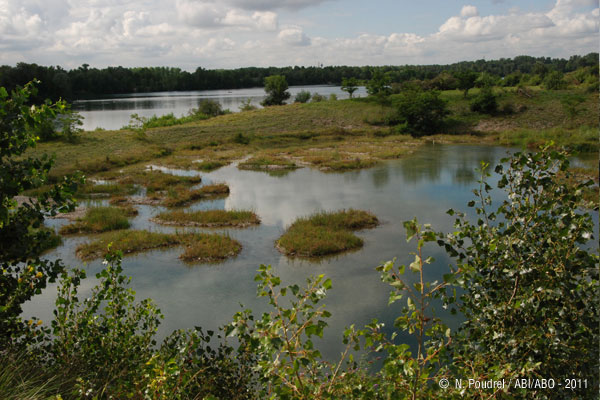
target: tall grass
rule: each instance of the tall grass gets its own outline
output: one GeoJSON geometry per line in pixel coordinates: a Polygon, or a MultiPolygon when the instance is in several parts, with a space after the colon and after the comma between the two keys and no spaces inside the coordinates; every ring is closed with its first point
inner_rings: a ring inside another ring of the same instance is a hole
{"type": "Polygon", "coordinates": [[[180,258],[188,262],[216,262],[238,254],[241,249],[241,244],[227,236],[217,234],[195,233],[184,233],[168,234],[137,230],[124,230],[103,233],[90,242],[77,246],[76,254],[83,260],[90,260],[102,257],[106,254],[108,244],[112,243],[111,250],[123,251],[124,255],[149,250],[182,245],[187,246],[180,258]]]}
{"type": "Polygon", "coordinates": [[[246,226],[260,224],[260,219],[253,211],[239,210],[228,211],[222,210],[187,211],[181,210],[176,210],[161,213],[156,217],[156,222],[163,224],[183,226],[217,227],[230,226],[245,227],[246,226]]]}
{"type": "Polygon", "coordinates": [[[277,241],[277,247],[283,252],[288,255],[304,257],[318,257],[341,252],[362,247],[363,240],[354,235],[351,231],[374,227],[378,225],[378,219],[372,214],[366,211],[349,209],[336,212],[321,212],[296,220],[277,241]]]}
{"type": "Polygon", "coordinates": [[[62,227],[59,232],[63,234],[92,233],[99,233],[114,230],[126,229],[130,227],[130,224],[127,218],[128,214],[130,215],[133,213],[132,209],[124,209],[120,207],[96,207],[88,209],[84,217],[74,223],[62,227]]]}

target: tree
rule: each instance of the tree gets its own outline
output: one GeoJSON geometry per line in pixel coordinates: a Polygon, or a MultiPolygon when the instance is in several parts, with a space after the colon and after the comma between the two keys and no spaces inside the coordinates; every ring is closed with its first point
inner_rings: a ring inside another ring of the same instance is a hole
{"type": "MultiPolygon", "coordinates": [[[[600,313],[598,301],[599,291],[598,255],[592,250],[594,223],[590,214],[582,211],[587,207],[581,193],[594,182],[565,185],[561,175],[569,176],[569,160],[566,153],[553,151],[547,147],[536,153],[516,153],[494,169],[500,176],[497,186],[507,192],[507,197],[497,209],[491,210],[490,186],[486,181],[489,175],[486,164],[482,163],[480,187],[474,191],[477,200],[468,204],[475,208],[477,221],[468,220],[465,214],[459,212],[455,224],[455,232],[447,235],[440,234],[438,243],[458,261],[455,269],[460,275],[452,279],[462,290],[460,310],[467,317],[453,355],[454,363],[465,365],[469,371],[481,371],[486,379],[509,379],[526,375],[554,379],[558,383],[566,377],[584,380],[596,375],[600,364],[596,351],[599,345],[598,324],[600,313]]],[[[521,390],[517,398],[572,398],[564,386],[550,390],[521,390]]],[[[579,398],[597,398],[597,382],[580,388],[579,398]]]]}
{"type": "Polygon", "coordinates": [[[33,81],[21,88],[15,90],[9,95],[4,87],[0,87],[0,300],[0,350],[15,344],[24,335],[31,335],[33,339],[41,337],[31,324],[24,323],[20,317],[22,304],[44,288],[48,282],[53,282],[64,267],[60,260],[55,261],[41,260],[38,255],[46,248],[51,237],[51,232],[43,228],[44,216],[72,210],[75,206],[72,196],[77,187],[75,178],[67,178],[36,198],[30,198],[23,202],[18,202],[16,196],[27,190],[36,188],[46,183],[53,160],[45,156],[39,159],[23,155],[29,148],[34,147],[39,138],[35,134],[35,128],[46,121],[51,120],[66,107],[64,103],[47,104],[37,107],[28,105],[29,98],[36,93],[33,81]]]}
{"type": "Polygon", "coordinates": [[[350,78],[344,78],[342,81],[341,90],[346,92],[349,94],[349,98],[352,98],[355,91],[358,90],[358,81],[356,78],[352,77],[350,78]]]}
{"type": "Polygon", "coordinates": [[[458,89],[463,91],[464,98],[466,98],[469,90],[475,86],[475,83],[479,75],[476,72],[468,70],[464,70],[455,73],[454,75],[458,82],[458,89]]]}
{"type": "Polygon", "coordinates": [[[384,97],[389,95],[391,91],[390,83],[388,76],[385,75],[382,70],[378,68],[372,71],[372,76],[366,86],[367,92],[370,96],[384,97]]]}
{"type": "Polygon", "coordinates": [[[267,97],[261,103],[261,105],[266,106],[279,105],[283,105],[285,100],[286,100],[290,97],[290,93],[287,91],[288,87],[288,84],[285,77],[281,75],[273,75],[265,78],[264,82],[265,86],[265,92],[267,93],[267,97]]]}
{"type": "Polygon", "coordinates": [[[544,80],[544,85],[546,89],[551,90],[556,90],[565,89],[568,83],[564,79],[564,77],[562,73],[558,71],[552,71],[551,73],[547,74],[544,80]]]}
{"type": "Polygon", "coordinates": [[[470,107],[472,111],[481,113],[492,114],[496,112],[498,107],[497,98],[493,91],[492,87],[486,86],[481,89],[479,93],[471,102],[470,107]]]}
{"type": "Polygon", "coordinates": [[[437,91],[406,91],[401,93],[398,97],[394,99],[394,104],[399,122],[403,124],[402,128],[415,136],[421,136],[427,134],[433,134],[442,126],[444,119],[449,113],[447,109],[447,102],[440,98],[440,93],[437,91]]]}

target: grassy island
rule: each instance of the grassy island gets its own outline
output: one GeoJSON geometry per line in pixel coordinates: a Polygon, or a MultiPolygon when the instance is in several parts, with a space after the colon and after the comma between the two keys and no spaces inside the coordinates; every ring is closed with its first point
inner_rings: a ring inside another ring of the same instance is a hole
{"type": "Polygon", "coordinates": [[[176,210],[161,213],[152,221],[165,225],[185,226],[208,227],[246,227],[252,225],[256,225],[260,223],[259,217],[253,211],[239,210],[234,210],[230,211],[222,210],[215,210],[193,211],[176,210]]]}
{"type": "Polygon", "coordinates": [[[131,227],[127,217],[138,213],[133,207],[124,208],[120,207],[95,207],[87,210],[84,216],[80,219],[71,224],[63,226],[59,231],[60,234],[72,234],[99,233],[108,231],[126,229],[131,227]]]}
{"type": "Polygon", "coordinates": [[[121,230],[101,234],[92,241],[78,246],[76,253],[83,260],[90,260],[103,257],[107,252],[108,243],[112,243],[112,250],[122,251],[124,254],[128,254],[161,248],[176,246],[187,246],[180,258],[188,262],[216,262],[238,254],[241,250],[241,244],[225,235],[198,233],[172,234],[160,233],[138,230],[121,230]]]}
{"type": "Polygon", "coordinates": [[[366,211],[349,209],[335,212],[320,212],[307,217],[300,218],[292,224],[276,243],[277,248],[286,255],[304,257],[318,257],[337,253],[362,247],[364,241],[352,233],[352,231],[376,227],[379,222],[376,216],[366,211]]]}

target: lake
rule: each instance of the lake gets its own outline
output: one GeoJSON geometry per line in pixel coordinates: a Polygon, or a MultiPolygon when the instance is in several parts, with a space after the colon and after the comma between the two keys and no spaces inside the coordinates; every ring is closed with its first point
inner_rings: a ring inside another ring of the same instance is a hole
{"type": "MultiPolygon", "coordinates": [[[[308,168],[297,169],[284,176],[272,176],[264,172],[242,171],[231,165],[209,173],[179,170],[169,170],[177,174],[200,174],[204,183],[225,182],[231,187],[231,195],[225,199],[195,203],[190,209],[253,209],[263,221],[258,227],[243,229],[209,229],[203,231],[225,232],[242,243],[244,249],[238,256],[220,264],[188,265],[178,259],[181,249],[158,250],[125,257],[123,263],[125,273],[132,277],[131,284],[139,299],[153,298],[166,317],[158,332],[161,338],[175,329],[199,326],[212,330],[231,321],[232,314],[240,310],[240,304],[250,308],[257,314],[268,309],[265,299],[256,297],[256,283],[253,279],[260,264],[270,264],[285,284],[303,284],[308,276],[322,274],[332,279],[333,287],[324,301],[332,315],[323,340],[316,342],[326,358],[336,358],[342,348],[341,339],[343,328],[354,323],[358,328],[376,318],[391,327],[403,303],[388,307],[389,286],[381,282],[374,267],[397,256],[398,262],[408,264],[414,260],[415,242],[407,243],[402,222],[417,217],[420,223],[430,223],[436,231],[451,232],[454,219],[445,213],[449,209],[468,211],[467,202],[473,198],[471,190],[477,186],[475,169],[482,160],[494,166],[510,150],[500,147],[490,146],[429,144],[417,149],[414,154],[402,159],[386,162],[370,169],[341,173],[324,173],[308,168]],[[358,232],[365,245],[360,250],[317,261],[286,257],[275,249],[274,242],[295,219],[321,210],[338,210],[350,208],[369,210],[381,220],[381,226],[358,232]]],[[[25,315],[36,315],[47,321],[52,317],[56,288],[51,286],[33,301],[25,306],[25,315]]],[[[424,257],[433,256],[437,261],[426,269],[425,278],[433,282],[447,272],[450,260],[436,244],[429,244],[424,251],[424,257]]],[[[147,220],[161,211],[163,207],[137,206],[140,214],[132,220],[132,228],[174,233],[175,228],[153,224],[147,220]]],[[[48,254],[47,258],[62,258],[70,267],[83,265],[73,254],[77,245],[88,240],[85,236],[65,238],[62,246],[48,254]]],[[[81,299],[96,281],[93,277],[102,267],[101,260],[86,264],[89,278],[82,283],[81,299]]],[[[495,190],[493,194],[495,209],[503,197],[503,192],[495,190]]],[[[57,227],[67,223],[64,219],[48,220],[49,225],[57,227]]],[[[454,327],[459,321],[448,314],[440,314],[454,327]]],[[[494,186],[497,180],[493,175],[489,182],[494,186]]],[[[594,213],[597,235],[598,213],[594,213]]]]}
{"type": "MultiPolygon", "coordinates": [[[[84,119],[82,129],[87,130],[93,130],[99,128],[110,130],[119,129],[129,124],[131,114],[135,113],[143,117],[160,116],[171,113],[178,117],[185,115],[193,108],[197,108],[201,102],[209,100],[218,101],[224,109],[228,109],[233,112],[238,112],[241,104],[249,99],[252,104],[258,107],[265,96],[264,88],[197,91],[161,92],[127,94],[110,96],[106,98],[89,100],[78,100],[73,103],[73,110],[79,112],[84,119]]],[[[303,90],[308,91],[312,94],[318,93],[328,98],[331,94],[335,94],[339,99],[348,99],[348,93],[342,91],[340,86],[313,85],[311,86],[295,86],[288,88],[291,96],[287,103],[292,102],[296,94],[303,90]]],[[[361,87],[354,93],[354,97],[367,96],[365,87],[361,87]]]]}

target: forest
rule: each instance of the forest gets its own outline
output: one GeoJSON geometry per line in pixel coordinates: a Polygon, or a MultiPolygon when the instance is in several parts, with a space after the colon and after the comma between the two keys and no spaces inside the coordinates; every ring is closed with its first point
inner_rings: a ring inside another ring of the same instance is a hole
{"type": "MultiPolygon", "coordinates": [[[[270,67],[266,68],[252,67],[233,69],[206,69],[199,67],[193,72],[170,67],[142,67],[138,68],[110,67],[100,69],[84,64],[76,69],[66,70],[59,66],[42,66],[35,64],[19,63],[15,66],[0,66],[0,85],[10,91],[34,79],[40,80],[37,95],[31,99],[39,103],[48,98],[55,101],[61,98],[70,101],[85,98],[92,98],[115,94],[143,92],[198,90],[231,89],[262,87],[265,77],[282,74],[290,85],[340,84],[344,78],[355,78],[363,82],[372,79],[374,74],[383,73],[390,82],[404,82],[414,80],[430,80],[445,72],[453,73],[468,70],[480,73],[484,72],[497,78],[516,77],[520,79],[529,75],[537,75],[542,77],[552,71],[567,73],[590,66],[597,75],[598,69],[598,53],[590,53],[584,56],[574,55],[568,59],[544,57],[521,56],[491,60],[465,61],[447,65],[361,66],[291,67],[270,67]]],[[[450,87],[439,87],[440,90],[454,89],[450,87]]]]}

